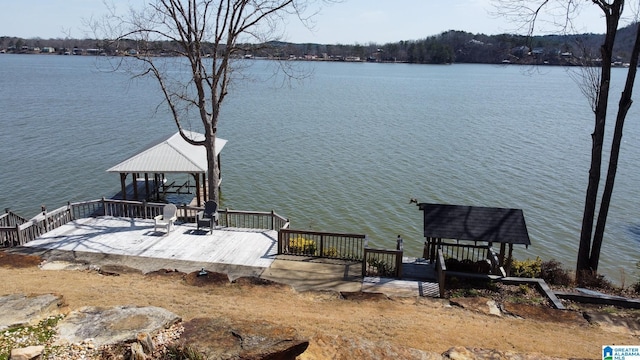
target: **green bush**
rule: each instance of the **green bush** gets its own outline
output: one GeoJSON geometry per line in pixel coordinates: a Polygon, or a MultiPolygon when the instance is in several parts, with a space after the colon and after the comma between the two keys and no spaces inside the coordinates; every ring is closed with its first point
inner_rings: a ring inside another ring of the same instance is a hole
{"type": "Polygon", "coordinates": [[[367,271],[367,275],[371,276],[390,277],[395,275],[395,271],[394,266],[390,265],[386,261],[376,258],[369,258],[367,261],[368,266],[367,271]]]}
{"type": "Polygon", "coordinates": [[[548,283],[552,285],[564,286],[568,286],[572,285],[573,281],[572,277],[569,272],[563,267],[561,263],[553,259],[542,263],[540,277],[548,283]]]}
{"type": "Polygon", "coordinates": [[[537,278],[541,276],[542,260],[537,256],[535,260],[527,259],[523,261],[520,261],[516,259],[513,259],[511,265],[511,276],[518,277],[533,278],[537,278]]]}

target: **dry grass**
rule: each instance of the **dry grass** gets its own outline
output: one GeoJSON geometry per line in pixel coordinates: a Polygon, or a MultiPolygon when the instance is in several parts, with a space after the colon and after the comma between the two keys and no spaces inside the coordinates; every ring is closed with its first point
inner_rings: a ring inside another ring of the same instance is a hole
{"type": "MultiPolygon", "coordinates": [[[[85,306],[113,306],[118,305],[159,306],[178,314],[185,320],[201,317],[214,317],[221,316],[249,321],[262,320],[296,328],[305,337],[336,335],[378,342],[383,341],[428,351],[441,353],[454,346],[467,346],[528,353],[536,353],[567,358],[599,358],[602,344],[637,344],[637,339],[630,335],[607,332],[594,326],[574,323],[555,323],[484,315],[449,306],[442,300],[422,298],[384,300],[345,300],[332,293],[297,293],[286,286],[253,285],[249,283],[197,286],[190,286],[179,276],[147,276],[135,274],[116,276],[106,276],[90,271],[43,271],[33,266],[20,268],[1,266],[0,271],[0,295],[19,293],[35,294],[48,293],[62,294],[70,310],[85,306]]],[[[321,359],[313,340],[310,348],[300,359],[321,359]]]]}

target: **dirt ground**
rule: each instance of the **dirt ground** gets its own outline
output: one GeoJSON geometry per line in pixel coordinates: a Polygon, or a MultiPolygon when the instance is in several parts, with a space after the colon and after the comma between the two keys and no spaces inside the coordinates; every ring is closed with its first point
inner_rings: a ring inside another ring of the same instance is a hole
{"type": "Polygon", "coordinates": [[[332,292],[313,292],[297,293],[287,286],[240,284],[198,284],[203,286],[190,286],[181,274],[152,275],[130,274],[115,276],[106,276],[94,271],[43,271],[38,268],[39,258],[10,259],[0,253],[0,295],[20,293],[31,294],[54,293],[63,295],[69,310],[85,306],[113,306],[118,305],[157,306],[170,310],[187,320],[199,317],[216,317],[221,316],[249,321],[262,320],[296,328],[302,335],[312,339],[309,349],[302,355],[300,359],[320,359],[320,349],[313,342],[313,337],[340,336],[378,342],[386,342],[428,351],[441,353],[454,346],[463,346],[526,353],[535,353],[564,358],[600,358],[602,344],[640,344],[640,339],[629,334],[614,332],[578,321],[558,322],[486,315],[450,306],[448,301],[426,298],[388,299],[381,297],[364,300],[357,298],[345,299],[332,292]]]}

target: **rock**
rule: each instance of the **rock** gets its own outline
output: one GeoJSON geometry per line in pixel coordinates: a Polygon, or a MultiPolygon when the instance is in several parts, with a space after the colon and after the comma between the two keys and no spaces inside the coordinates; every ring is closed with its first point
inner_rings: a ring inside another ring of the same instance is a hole
{"type": "Polygon", "coordinates": [[[451,299],[450,303],[468,310],[474,311],[489,315],[502,316],[502,313],[495,302],[490,299],[482,297],[471,297],[467,298],[459,298],[451,299]]]}
{"type": "Polygon", "coordinates": [[[279,326],[263,321],[255,322],[235,321],[224,318],[198,318],[184,323],[184,332],[180,340],[181,346],[188,346],[201,353],[207,358],[222,359],[246,359],[293,360],[307,349],[309,341],[299,336],[293,328],[279,326]]]}
{"type": "Polygon", "coordinates": [[[41,356],[45,348],[44,346],[30,346],[25,348],[13,349],[11,351],[11,355],[10,360],[29,360],[41,356]]]}
{"type": "Polygon", "coordinates": [[[89,265],[85,263],[55,260],[53,261],[46,261],[41,264],[40,267],[41,270],[89,270],[89,265]]]}
{"type": "Polygon", "coordinates": [[[132,343],[130,348],[131,354],[130,360],[146,360],[147,358],[142,345],[141,344],[136,342],[137,343],[132,343]]]}
{"type": "Polygon", "coordinates": [[[384,342],[376,342],[355,338],[347,338],[339,336],[333,336],[317,334],[310,341],[310,345],[303,357],[310,359],[323,359],[346,360],[356,359],[361,360],[409,359],[424,360],[441,360],[443,356],[434,352],[426,352],[421,350],[405,347],[395,344],[384,342]]]}
{"type": "Polygon", "coordinates": [[[137,341],[142,347],[142,348],[146,354],[151,354],[155,349],[152,338],[151,337],[148,333],[138,333],[136,337],[137,341]]]}
{"type": "MultiPolygon", "coordinates": [[[[442,354],[443,358],[447,359],[456,360],[475,360],[477,359],[473,351],[467,348],[458,346],[450,349],[446,351],[446,352],[442,354]]],[[[501,358],[496,358],[497,360],[501,358]]]]}
{"type": "Polygon", "coordinates": [[[92,338],[94,346],[98,347],[104,345],[136,341],[138,334],[143,333],[153,334],[176,323],[181,320],[178,316],[164,309],[156,307],[145,307],[120,306],[111,308],[84,307],[72,312],[68,316],[58,323],[58,332],[59,338],[56,342],[57,344],[72,343],[79,343],[88,338],[92,338]]]}
{"type": "Polygon", "coordinates": [[[458,346],[450,349],[441,355],[443,359],[460,360],[559,360],[558,358],[550,357],[539,354],[530,354],[516,353],[508,351],[505,352],[491,349],[475,348],[458,346]]]}
{"type": "Polygon", "coordinates": [[[21,326],[34,325],[50,316],[58,314],[60,308],[63,304],[62,296],[47,294],[36,296],[28,296],[21,294],[14,294],[0,297],[0,330],[21,326]]]}
{"type": "Polygon", "coordinates": [[[611,332],[629,334],[636,336],[640,335],[640,320],[633,316],[622,316],[610,313],[596,312],[584,312],[584,318],[590,323],[596,325],[605,330],[611,332]]]}

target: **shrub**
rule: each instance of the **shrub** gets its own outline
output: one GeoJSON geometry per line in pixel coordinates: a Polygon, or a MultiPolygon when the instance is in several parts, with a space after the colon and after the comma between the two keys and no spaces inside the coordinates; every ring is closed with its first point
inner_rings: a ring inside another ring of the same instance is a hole
{"type": "Polygon", "coordinates": [[[537,256],[535,260],[528,259],[523,261],[516,260],[518,259],[513,259],[511,265],[511,275],[517,277],[534,278],[538,278],[541,274],[542,260],[537,256]]]}
{"type": "Polygon", "coordinates": [[[568,271],[563,267],[561,263],[557,261],[552,259],[541,264],[541,268],[540,277],[548,283],[552,285],[567,286],[571,285],[574,282],[568,271]]]}
{"type": "Polygon", "coordinates": [[[309,255],[313,256],[316,255],[317,247],[316,243],[313,239],[308,239],[298,236],[289,240],[289,252],[294,254],[309,255]]]}
{"type": "Polygon", "coordinates": [[[578,278],[578,285],[583,287],[595,289],[608,290],[614,288],[613,284],[608,280],[606,279],[604,275],[598,274],[592,271],[583,271],[578,278]]]}
{"type": "Polygon", "coordinates": [[[367,275],[372,276],[388,277],[395,275],[394,267],[383,260],[376,258],[369,258],[367,261],[368,266],[367,269],[367,275]]]}
{"type": "Polygon", "coordinates": [[[184,346],[181,346],[173,344],[167,347],[167,352],[165,357],[166,359],[185,360],[203,360],[206,358],[194,348],[188,345],[184,346]]]}
{"type": "Polygon", "coordinates": [[[37,325],[11,328],[0,333],[0,359],[4,360],[10,358],[10,353],[13,348],[19,348],[37,345],[45,345],[44,358],[51,354],[54,349],[48,344],[49,340],[54,337],[56,333],[55,328],[59,320],[61,320],[63,316],[52,316],[40,321],[37,325]]]}
{"type": "Polygon", "coordinates": [[[338,258],[340,257],[340,253],[338,251],[335,247],[330,247],[324,251],[323,256],[325,257],[338,258]]]}

